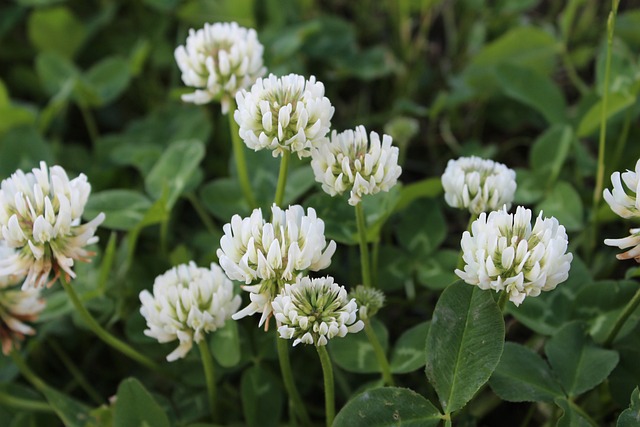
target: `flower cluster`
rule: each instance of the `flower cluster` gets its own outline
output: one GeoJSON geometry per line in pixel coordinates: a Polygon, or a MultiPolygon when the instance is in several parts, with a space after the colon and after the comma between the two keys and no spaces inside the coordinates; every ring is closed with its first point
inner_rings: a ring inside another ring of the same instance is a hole
{"type": "MultiPolygon", "coordinates": [[[[36,289],[28,289],[24,291],[17,289],[16,287],[24,277],[13,275],[2,275],[0,278],[0,338],[3,354],[7,355],[18,345],[19,341],[23,340],[25,335],[33,335],[35,330],[24,322],[34,322],[45,306],[44,300],[40,298],[40,292],[36,289]]],[[[13,255],[13,249],[9,248],[0,240],[0,261],[9,258],[13,255]]]]}
{"type": "Polygon", "coordinates": [[[98,241],[98,237],[94,235],[97,227],[104,219],[104,213],[100,214],[90,222],[81,225],[81,219],[91,188],[84,173],[70,181],[65,170],[59,166],[49,167],[42,161],[39,168],[35,168],[28,173],[18,170],[9,178],[2,181],[0,188],[0,226],[3,238],[9,247],[18,249],[12,256],[0,260],[0,275],[27,275],[22,289],[43,287],[47,282],[52,269],[55,276],[49,281],[49,285],[56,281],[63,270],[67,278],[76,276],[72,268],[75,260],[88,261],[92,253],[83,248],[98,241]]]}
{"type": "MultiPolygon", "coordinates": [[[[628,170],[621,174],[617,171],[612,174],[611,179],[613,186],[612,192],[608,189],[604,190],[603,197],[613,211],[623,218],[640,218],[640,175],[640,160],[638,160],[635,166],[635,171],[628,170]],[[630,193],[627,193],[622,185],[623,181],[630,193]]],[[[630,236],[624,238],[614,239],[605,239],[604,244],[611,246],[615,246],[621,249],[632,248],[627,251],[617,255],[617,259],[625,260],[634,258],[640,264],[640,228],[634,228],[630,230],[630,236]]]]}
{"type": "Polygon", "coordinates": [[[349,292],[349,296],[354,298],[359,308],[358,314],[361,319],[366,320],[372,318],[384,305],[386,299],[384,293],[378,289],[366,287],[362,285],[358,285],[356,288],[349,292]]]}
{"type": "Polygon", "coordinates": [[[266,78],[257,80],[250,90],[238,92],[236,98],[238,108],[233,117],[238,124],[240,136],[248,147],[256,151],[263,149],[272,149],[274,158],[286,151],[296,153],[300,158],[309,156],[311,148],[325,141],[329,131],[334,110],[328,98],[324,96],[324,85],[312,76],[307,80],[302,76],[293,74],[282,77],[277,77],[271,74],[266,78]]]}
{"type": "Polygon", "coordinates": [[[509,208],[513,200],[517,184],[515,172],[504,165],[490,160],[486,160],[473,156],[471,157],[463,157],[456,160],[450,160],[441,179],[445,194],[445,200],[450,206],[467,209],[473,214],[500,209],[505,205],[509,208]]]}
{"type": "Polygon", "coordinates": [[[327,344],[328,340],[336,336],[343,337],[348,333],[356,333],[363,329],[364,324],[361,320],[357,320],[358,307],[354,298],[349,299],[345,288],[335,283],[332,277],[327,277],[312,279],[305,277],[300,278],[293,284],[286,284],[281,293],[273,300],[272,305],[280,337],[286,339],[294,339],[293,346],[302,343],[323,346],[327,344]]]}
{"type": "Polygon", "coordinates": [[[554,218],[543,218],[541,214],[536,220],[535,225],[531,227],[531,211],[522,207],[518,207],[515,214],[509,214],[506,210],[494,211],[489,214],[481,213],[478,219],[472,223],[471,233],[464,232],[461,242],[465,264],[464,271],[456,270],[456,274],[467,283],[478,286],[482,289],[490,289],[507,292],[511,301],[518,306],[526,296],[537,296],[542,291],[549,291],[568,278],[572,254],[567,252],[568,240],[565,228],[554,218]]]}
{"type": "Polygon", "coordinates": [[[193,261],[173,268],[156,278],[153,287],[153,294],[144,289],[139,296],[142,305],[140,310],[147,323],[148,329],[144,330],[145,335],[155,338],[161,343],[179,340],[179,346],[166,357],[169,362],[184,357],[192,347],[194,341],[197,343],[201,341],[206,333],[212,332],[224,326],[225,322],[241,305],[241,297],[233,293],[233,285],[218,265],[212,263],[209,269],[197,267],[193,261]]]}
{"type": "Polygon", "coordinates": [[[233,316],[234,320],[256,313],[262,313],[261,326],[271,314],[271,301],[285,283],[293,282],[297,275],[307,270],[317,271],[327,267],[336,248],[334,240],[327,244],[324,234],[324,222],[316,216],[315,209],[309,208],[306,213],[301,205],[294,205],[285,210],[273,205],[271,223],[265,220],[260,209],[255,209],[249,218],[242,218],[238,215],[234,215],[229,223],[223,227],[224,234],[220,242],[220,248],[217,253],[220,264],[230,279],[241,281],[248,285],[254,283],[254,286],[243,286],[244,290],[250,292],[251,303],[233,316]]]}
{"type": "Polygon", "coordinates": [[[249,88],[256,80],[264,75],[266,70],[263,64],[263,47],[258,40],[255,30],[241,27],[236,22],[226,23],[205,24],[204,28],[197,30],[190,29],[186,44],[177,48],[174,55],[182,74],[182,80],[188,86],[196,88],[195,92],[181,96],[184,101],[200,104],[204,104],[214,100],[220,101],[223,113],[227,114],[231,102],[238,90],[249,88]]]}
{"type": "Polygon", "coordinates": [[[363,195],[387,191],[395,185],[402,171],[398,163],[398,148],[391,145],[392,141],[390,136],[384,134],[381,143],[379,135],[375,132],[371,132],[368,139],[365,126],[359,126],[354,130],[347,130],[341,133],[332,132],[331,142],[320,145],[312,151],[312,166],[316,181],[322,184],[323,190],[332,196],[342,193],[346,190],[350,190],[349,204],[355,206],[360,202],[363,195]]]}

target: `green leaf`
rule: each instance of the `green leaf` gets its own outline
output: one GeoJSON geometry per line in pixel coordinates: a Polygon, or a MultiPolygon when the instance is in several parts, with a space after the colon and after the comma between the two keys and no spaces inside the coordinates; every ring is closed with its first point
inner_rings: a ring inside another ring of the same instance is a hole
{"type": "Polygon", "coordinates": [[[587,416],[576,404],[569,400],[564,398],[559,398],[554,401],[564,412],[562,416],[558,420],[556,427],[592,427],[597,424],[587,416]]]}
{"type": "Polygon", "coordinates": [[[210,348],[213,355],[217,362],[226,369],[237,365],[241,358],[240,349],[240,345],[237,322],[235,321],[228,320],[223,327],[214,332],[210,340],[210,348]]]}
{"type": "Polygon", "coordinates": [[[29,170],[38,166],[39,161],[44,161],[52,166],[54,159],[52,150],[50,146],[40,135],[33,126],[14,128],[0,136],[0,177],[8,177],[18,169],[29,170]]]}
{"type": "Polygon", "coordinates": [[[584,219],[584,210],[582,201],[579,194],[570,183],[563,181],[558,181],[549,193],[536,207],[536,211],[542,211],[545,217],[554,217],[565,227],[567,231],[575,231],[583,229],[584,219]]]}
{"type": "Polygon", "coordinates": [[[110,103],[119,97],[129,84],[131,77],[129,70],[129,62],[122,58],[114,56],[106,58],[91,67],[84,76],[84,83],[87,84],[89,89],[94,93],[96,102],[88,104],[95,107],[99,107],[110,103]]]}
{"type": "Polygon", "coordinates": [[[419,258],[426,257],[434,251],[442,244],[446,237],[447,231],[447,224],[439,206],[434,206],[432,199],[420,199],[411,204],[410,208],[399,214],[401,218],[396,227],[396,235],[401,246],[405,248],[408,252],[419,258]]]}
{"type": "Polygon", "coordinates": [[[145,182],[147,191],[156,199],[160,197],[166,185],[169,190],[167,202],[168,207],[173,206],[188,184],[194,174],[205,154],[205,148],[203,142],[196,140],[187,140],[185,141],[178,141],[170,145],[157,162],[147,176],[145,182]]]}
{"type": "Polygon", "coordinates": [[[566,110],[566,104],[562,92],[553,82],[549,77],[538,73],[528,68],[516,65],[507,63],[497,66],[497,77],[500,83],[500,87],[506,95],[531,107],[540,113],[551,124],[562,122],[565,120],[566,110]]]}
{"type": "Polygon", "coordinates": [[[503,350],[505,331],[502,314],[489,291],[484,291],[475,286],[459,281],[449,286],[441,295],[434,310],[432,322],[426,342],[426,374],[437,393],[445,413],[448,414],[463,407],[489,378],[497,365],[503,350]]]}
{"type": "Polygon", "coordinates": [[[80,72],[71,61],[54,52],[42,52],[36,57],[35,64],[35,68],[38,76],[45,90],[50,96],[54,96],[63,90],[65,86],[70,84],[72,89],[80,72]]]}
{"type": "MultiPolygon", "coordinates": [[[[372,346],[364,333],[348,334],[343,338],[331,340],[328,346],[334,363],[346,371],[358,373],[380,373],[380,368],[372,346]]],[[[374,318],[371,322],[371,324],[385,352],[388,347],[388,332],[384,324],[374,318]]]]}
{"type": "Polygon", "coordinates": [[[254,16],[254,0],[218,0],[214,1],[206,0],[187,0],[178,10],[178,17],[182,20],[191,25],[197,27],[202,27],[205,23],[210,22],[211,17],[215,17],[216,21],[223,22],[237,21],[240,25],[247,27],[256,27],[254,16]]]}
{"type": "Polygon", "coordinates": [[[140,382],[134,378],[128,378],[121,382],[118,388],[114,410],[114,425],[121,427],[136,427],[147,426],[159,427],[170,426],[169,420],[164,410],[154,399],[140,382]]]}
{"type": "Polygon", "coordinates": [[[640,390],[637,386],[633,392],[631,396],[630,402],[630,406],[622,412],[618,418],[616,426],[619,427],[635,427],[640,425],[640,390]]]}
{"type": "Polygon", "coordinates": [[[243,195],[238,181],[231,178],[219,178],[204,185],[199,192],[200,199],[209,212],[218,219],[229,222],[234,213],[242,216],[249,214],[250,210],[243,195]]]}
{"type": "Polygon", "coordinates": [[[35,123],[36,119],[36,113],[28,108],[17,106],[8,105],[6,106],[0,106],[0,117],[3,117],[0,121],[0,136],[10,129],[26,125],[31,125],[35,123]]]}
{"type": "Polygon", "coordinates": [[[557,125],[551,127],[536,139],[530,151],[530,165],[538,177],[546,177],[547,188],[550,188],[556,181],[567,157],[569,150],[574,139],[574,135],[571,127],[564,125],[557,125]]]}
{"type": "Polygon", "coordinates": [[[554,377],[548,364],[536,353],[530,349],[519,344],[507,342],[499,363],[489,381],[491,388],[501,399],[511,402],[531,402],[540,401],[551,402],[558,397],[564,397],[564,393],[559,383],[554,377]]]}
{"type": "Polygon", "coordinates": [[[242,404],[245,420],[250,427],[266,427],[279,425],[284,399],[282,387],[280,385],[280,379],[270,372],[258,365],[247,368],[243,373],[241,381],[241,388],[242,404]]]}
{"type": "Polygon", "coordinates": [[[412,372],[424,366],[425,362],[424,352],[425,350],[425,344],[431,321],[427,321],[419,324],[407,330],[400,336],[393,349],[390,360],[390,366],[393,373],[400,374],[412,372]]]}
{"type": "Polygon", "coordinates": [[[366,391],[351,399],[340,411],[334,420],[333,427],[390,427],[394,426],[413,427],[434,427],[439,425],[443,417],[432,403],[419,394],[409,389],[393,387],[386,387],[366,391]]]}
{"type": "Polygon", "coordinates": [[[140,223],[145,214],[152,205],[151,201],[144,195],[138,192],[131,190],[120,190],[116,189],[91,194],[86,206],[83,215],[85,219],[92,219],[101,212],[105,213],[106,217],[102,227],[119,230],[130,230],[140,223]]]}
{"type": "Polygon", "coordinates": [[[587,334],[583,325],[578,322],[572,322],[560,329],[545,345],[545,352],[553,369],[568,395],[571,397],[579,395],[591,389],[605,380],[618,363],[619,357],[617,352],[598,347],[587,334]]]}
{"type": "Polygon", "coordinates": [[[83,427],[89,418],[89,412],[90,408],[82,403],[51,387],[44,385],[40,390],[56,413],[60,419],[64,422],[65,426],[72,427],[83,427]]]}
{"type": "Polygon", "coordinates": [[[78,48],[83,44],[86,33],[85,26],[74,15],[69,9],[63,6],[43,8],[34,9],[30,15],[27,23],[29,39],[36,48],[41,51],[50,51],[58,53],[63,56],[69,58],[73,57],[78,48]]]}
{"type": "Polygon", "coordinates": [[[440,196],[443,191],[440,177],[432,177],[434,178],[429,178],[403,186],[400,192],[400,196],[394,211],[400,211],[404,209],[408,206],[415,200],[419,198],[430,198],[440,196]]]}
{"type": "MultiPolygon", "coordinates": [[[[578,126],[577,136],[582,138],[590,135],[600,128],[601,122],[601,118],[603,103],[601,99],[591,107],[582,118],[578,126]]],[[[609,93],[607,100],[607,104],[605,114],[607,120],[619,112],[625,109],[635,103],[636,97],[627,93],[609,93]]]]}
{"type": "Polygon", "coordinates": [[[413,261],[416,268],[416,275],[418,283],[429,289],[436,290],[442,290],[455,281],[458,280],[458,276],[454,273],[458,263],[459,251],[449,250],[440,248],[429,256],[417,258],[413,261]]]}

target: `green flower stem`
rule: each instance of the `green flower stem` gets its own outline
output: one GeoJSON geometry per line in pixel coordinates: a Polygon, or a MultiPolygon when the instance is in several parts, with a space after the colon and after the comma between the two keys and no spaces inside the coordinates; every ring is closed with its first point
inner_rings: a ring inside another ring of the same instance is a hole
{"type": "Polygon", "coordinates": [[[94,148],[97,146],[97,142],[100,137],[99,134],[97,125],[92,113],[90,109],[83,102],[79,102],[78,106],[84,121],[92,144],[94,148]]]}
{"type": "Polygon", "coordinates": [[[622,312],[619,316],[614,325],[613,329],[612,329],[604,343],[604,347],[610,347],[611,345],[626,322],[631,315],[637,308],[640,304],[640,287],[637,292],[625,307],[622,312]]]}
{"type": "Polygon", "coordinates": [[[359,237],[360,253],[362,276],[363,285],[368,288],[372,286],[371,277],[370,259],[367,240],[366,225],[363,207],[361,202],[355,205],[355,211],[358,233],[359,237]]]}
{"type": "Polygon", "coordinates": [[[251,187],[245,156],[245,149],[244,144],[241,140],[239,134],[239,127],[233,118],[233,114],[237,107],[235,100],[231,100],[228,114],[229,126],[232,142],[234,157],[236,164],[237,173],[242,191],[251,210],[258,206],[251,187]]]}
{"type": "MultiPolygon", "coordinates": [[[[458,258],[457,267],[458,269],[463,270],[465,265],[465,263],[463,257],[463,251],[461,247],[460,253],[458,258]]],[[[471,232],[472,225],[474,221],[478,220],[478,214],[473,213],[471,215],[467,226],[466,231],[471,232]]]]}
{"type": "Polygon", "coordinates": [[[105,401],[91,384],[87,380],[80,369],[75,364],[73,361],[56,341],[48,338],[47,343],[53,350],[77,383],[96,404],[100,405],[105,401]]]}
{"type": "Polygon", "coordinates": [[[505,291],[501,291],[499,297],[497,304],[501,312],[504,313],[507,300],[509,299],[509,294],[505,291]]]}
{"type": "Polygon", "coordinates": [[[334,383],[332,364],[328,353],[325,346],[316,346],[322,367],[324,384],[325,398],[325,407],[326,423],[327,427],[331,427],[332,424],[335,417],[335,406],[334,383]]]}
{"type": "Polygon", "coordinates": [[[18,368],[20,372],[37,390],[41,392],[45,392],[49,387],[46,383],[35,374],[28,366],[26,362],[22,357],[19,352],[19,351],[14,349],[11,353],[11,357],[14,363],[18,368]]]}
{"type": "Polygon", "coordinates": [[[80,315],[92,331],[104,342],[132,359],[153,370],[160,371],[160,366],[125,343],[115,337],[99,325],[83,304],[73,287],[67,281],[63,273],[60,276],[60,282],[80,315]]]}
{"type": "Polygon", "coordinates": [[[207,212],[198,198],[193,192],[190,192],[185,195],[188,201],[189,201],[209,233],[213,234],[217,233],[218,229],[215,224],[215,223],[211,217],[207,212]]]}
{"type": "Polygon", "coordinates": [[[198,343],[206,380],[211,416],[214,423],[218,422],[217,397],[217,392],[214,365],[211,353],[209,349],[207,340],[203,339],[198,343]]]}
{"type": "Polygon", "coordinates": [[[591,253],[597,240],[598,228],[597,212],[602,198],[605,167],[606,132],[607,118],[607,109],[611,63],[613,38],[616,15],[619,1],[613,0],[612,5],[612,9],[608,17],[607,24],[607,49],[603,87],[600,121],[599,143],[596,182],[593,195],[592,222],[592,226],[591,237],[589,247],[589,254],[591,253]]]}
{"type": "Polygon", "coordinates": [[[6,406],[25,411],[30,412],[46,412],[53,413],[55,412],[48,404],[44,402],[16,397],[6,393],[0,391],[0,406],[6,406]]]}
{"type": "Polygon", "coordinates": [[[394,386],[394,382],[393,378],[391,374],[390,366],[388,361],[384,350],[378,338],[373,329],[369,320],[364,320],[365,327],[364,329],[367,337],[372,346],[378,363],[381,369],[382,373],[382,377],[385,385],[390,386],[394,386]]]}
{"type": "Polygon", "coordinates": [[[279,361],[282,376],[286,391],[289,396],[291,406],[294,411],[302,421],[303,425],[310,425],[311,423],[309,416],[303,403],[294,381],[289,356],[288,341],[280,338],[276,338],[279,361]]]}
{"type": "Polygon", "coordinates": [[[281,160],[276,191],[274,204],[279,207],[282,205],[284,198],[287,179],[288,173],[289,163],[291,155],[290,151],[284,151],[281,160]]]}

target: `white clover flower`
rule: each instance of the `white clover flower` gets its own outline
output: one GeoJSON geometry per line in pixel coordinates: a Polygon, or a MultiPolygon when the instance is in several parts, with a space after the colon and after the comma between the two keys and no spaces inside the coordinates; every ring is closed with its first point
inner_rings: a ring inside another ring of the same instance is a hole
{"type": "Polygon", "coordinates": [[[301,205],[294,205],[283,211],[274,204],[272,208],[272,219],[269,223],[264,219],[260,209],[254,210],[250,217],[242,218],[238,215],[234,215],[229,223],[222,227],[225,233],[220,242],[220,248],[217,252],[220,264],[230,279],[240,281],[253,286],[243,286],[244,290],[250,292],[251,303],[232,317],[236,320],[255,313],[262,313],[260,327],[271,315],[271,301],[282,288],[284,284],[293,282],[298,275],[308,270],[317,271],[329,266],[336,247],[334,240],[327,244],[324,234],[324,222],[316,216],[315,209],[309,208],[306,213],[301,205]]]}
{"type": "Polygon", "coordinates": [[[153,294],[144,289],[139,295],[142,305],[140,311],[147,322],[148,329],[144,331],[145,335],[157,339],[161,344],[179,339],[179,346],[166,357],[169,362],[185,357],[192,347],[194,342],[199,343],[207,334],[221,328],[242,303],[239,295],[234,295],[233,283],[227,278],[221,268],[213,262],[209,269],[197,267],[193,261],[188,264],[182,264],[173,268],[156,278],[153,287],[153,294]]]}
{"type": "Polygon", "coordinates": [[[624,218],[640,218],[640,199],[638,196],[640,193],[640,158],[635,165],[635,172],[628,170],[621,174],[617,171],[611,175],[611,180],[613,184],[613,192],[606,188],[603,193],[603,197],[613,211],[620,216],[624,218]],[[625,190],[621,182],[622,180],[629,190],[629,195],[625,190]]]}
{"type": "Polygon", "coordinates": [[[284,288],[272,302],[272,306],[280,337],[284,339],[294,339],[293,346],[301,343],[325,346],[332,337],[344,337],[348,333],[356,333],[363,329],[364,323],[357,319],[358,306],[354,298],[349,299],[345,288],[335,283],[333,277],[327,276],[322,278],[312,279],[305,277],[298,278],[294,284],[285,284],[284,288]]]}
{"type": "Polygon", "coordinates": [[[354,298],[359,308],[359,317],[364,320],[372,318],[384,305],[386,297],[382,291],[374,288],[369,288],[359,284],[356,288],[349,292],[349,297],[354,298]]]}
{"type": "Polygon", "coordinates": [[[634,259],[640,264],[640,228],[635,228],[630,230],[630,236],[624,238],[614,239],[605,239],[604,243],[609,246],[613,246],[617,247],[621,249],[632,248],[627,251],[620,254],[616,255],[617,259],[622,260],[634,259]]]}
{"type": "Polygon", "coordinates": [[[263,64],[263,46],[258,40],[256,30],[240,27],[236,22],[226,23],[205,24],[204,28],[198,30],[190,29],[185,46],[177,46],[174,55],[182,74],[182,80],[188,86],[197,88],[194,93],[182,95],[182,100],[198,104],[204,104],[213,100],[220,101],[222,113],[226,114],[233,98],[239,90],[249,88],[256,80],[264,75],[266,70],[263,64]]]}
{"type": "Polygon", "coordinates": [[[456,160],[450,160],[441,179],[445,194],[445,200],[451,207],[466,208],[473,214],[501,209],[505,204],[509,208],[513,200],[517,184],[515,171],[500,163],[472,156],[470,157],[462,157],[456,160]]]}
{"type": "MultiPolygon", "coordinates": [[[[36,331],[25,322],[34,322],[45,306],[44,300],[40,298],[40,292],[36,289],[28,289],[23,291],[17,288],[23,278],[22,276],[10,275],[2,275],[0,278],[0,339],[2,346],[2,351],[4,355],[9,355],[13,348],[18,348],[19,342],[23,340],[25,335],[33,335],[36,331]]],[[[15,250],[7,247],[0,239],[0,260],[11,258],[15,250]]]]}
{"type": "Polygon", "coordinates": [[[281,155],[286,151],[297,153],[300,158],[309,156],[311,148],[324,142],[329,131],[334,110],[328,98],[324,96],[324,85],[312,76],[307,80],[302,76],[293,74],[281,77],[271,74],[266,78],[257,80],[250,90],[237,92],[236,99],[238,107],[234,114],[234,119],[238,123],[240,136],[248,147],[256,151],[263,149],[271,149],[274,157],[281,155]]]}
{"type": "Polygon", "coordinates": [[[350,191],[349,205],[356,206],[364,194],[375,194],[381,191],[387,191],[395,185],[402,171],[398,163],[399,148],[391,146],[392,140],[390,136],[384,134],[381,143],[379,135],[375,132],[371,132],[368,139],[365,126],[359,126],[352,130],[347,130],[341,133],[332,132],[331,142],[323,144],[312,150],[312,166],[316,181],[322,184],[323,190],[332,196],[343,193],[346,189],[350,191]]]}
{"type": "Polygon", "coordinates": [[[565,228],[554,218],[543,218],[542,213],[538,216],[532,230],[531,223],[531,211],[519,206],[514,214],[507,213],[506,209],[491,212],[488,216],[484,212],[472,223],[471,232],[465,231],[461,241],[465,266],[463,271],[456,269],[455,273],[466,282],[484,289],[507,292],[511,301],[517,306],[528,296],[538,296],[541,291],[549,291],[568,278],[572,254],[567,252],[568,240],[565,228]]]}
{"type": "Polygon", "coordinates": [[[63,271],[68,280],[76,275],[73,270],[74,260],[87,261],[93,253],[84,249],[86,245],[95,243],[99,240],[94,234],[98,225],[104,220],[104,213],[100,214],[90,222],[81,225],[81,219],[91,188],[84,173],[70,181],[64,169],[59,166],[47,167],[46,163],[41,161],[40,166],[27,173],[18,170],[9,178],[2,181],[0,188],[0,226],[3,238],[9,247],[17,249],[15,254],[0,261],[0,275],[27,275],[22,289],[43,287],[47,282],[52,269],[54,274],[48,285],[52,285],[63,271]]]}

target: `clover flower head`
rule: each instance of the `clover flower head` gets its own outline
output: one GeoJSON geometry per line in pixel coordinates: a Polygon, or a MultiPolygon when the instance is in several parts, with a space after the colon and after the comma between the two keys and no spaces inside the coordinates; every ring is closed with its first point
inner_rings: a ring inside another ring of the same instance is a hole
{"type": "Polygon", "coordinates": [[[385,296],[383,292],[374,288],[369,288],[362,285],[359,285],[349,293],[350,297],[354,298],[359,308],[358,314],[361,319],[366,320],[373,317],[384,305],[385,301],[385,296]]]}
{"type": "Polygon", "coordinates": [[[505,204],[509,208],[513,199],[517,185],[515,171],[500,163],[473,156],[469,157],[462,157],[456,160],[450,160],[441,179],[445,194],[445,201],[452,207],[463,208],[467,209],[473,214],[501,209],[505,204]]]}
{"type": "MultiPolygon", "coordinates": [[[[20,342],[24,339],[25,335],[33,335],[36,331],[25,322],[34,322],[45,306],[44,300],[40,298],[40,293],[38,289],[28,289],[23,291],[17,288],[24,277],[14,275],[0,275],[0,341],[2,345],[2,351],[4,355],[9,355],[13,348],[18,348],[20,342]]],[[[4,242],[0,240],[0,260],[9,258],[13,255],[14,250],[6,246],[4,242]]]]}
{"type": "Polygon", "coordinates": [[[328,98],[324,96],[324,85],[312,76],[307,80],[302,75],[290,74],[279,78],[272,74],[266,78],[257,80],[249,91],[241,91],[236,94],[237,107],[233,117],[239,126],[239,134],[247,146],[254,150],[271,149],[274,157],[281,155],[286,151],[296,153],[300,158],[309,156],[311,148],[324,142],[330,129],[334,109],[328,98]]]}
{"type": "Polygon", "coordinates": [[[387,191],[396,184],[402,170],[398,163],[399,148],[391,146],[392,140],[389,135],[383,135],[382,142],[377,132],[371,132],[368,139],[365,126],[359,126],[352,130],[347,130],[341,133],[333,131],[330,142],[320,145],[312,151],[312,166],[316,181],[322,184],[323,190],[330,195],[342,194],[346,190],[350,191],[349,205],[355,206],[360,203],[362,196],[368,194],[375,194],[381,191],[387,191]]]}
{"type": "Polygon", "coordinates": [[[236,22],[205,24],[204,28],[196,30],[190,29],[185,46],[177,46],[174,55],[182,74],[182,79],[185,85],[196,88],[195,92],[183,95],[182,100],[198,104],[206,104],[213,100],[220,101],[223,114],[227,113],[232,100],[239,90],[249,88],[256,80],[264,75],[266,70],[263,64],[263,46],[258,40],[256,31],[239,26],[236,22]]]}
{"type": "Polygon", "coordinates": [[[622,174],[617,171],[611,175],[611,179],[613,186],[613,192],[606,188],[603,193],[604,198],[614,212],[623,218],[640,218],[640,186],[640,158],[635,165],[635,171],[628,170],[622,174]],[[623,188],[622,181],[627,186],[628,192],[623,188]]]}
{"type": "Polygon", "coordinates": [[[549,291],[568,278],[568,274],[573,256],[567,252],[568,240],[565,228],[554,218],[543,218],[541,212],[532,229],[531,222],[531,210],[518,206],[515,214],[509,214],[506,209],[491,212],[488,216],[484,212],[472,223],[471,232],[465,231],[461,241],[465,265],[463,271],[456,269],[455,273],[468,284],[475,285],[485,290],[490,289],[507,292],[511,301],[517,306],[528,296],[538,296],[541,291],[549,291]]]}
{"type": "Polygon", "coordinates": [[[272,209],[272,220],[268,223],[264,218],[260,209],[254,210],[250,217],[242,218],[238,215],[234,215],[229,223],[223,227],[224,234],[220,242],[220,248],[217,252],[220,264],[230,279],[243,282],[247,285],[242,288],[250,294],[251,303],[232,317],[236,320],[255,313],[262,313],[260,326],[271,316],[271,302],[284,284],[293,282],[299,274],[308,270],[317,271],[329,266],[336,247],[334,240],[327,244],[324,234],[324,222],[317,217],[314,209],[308,208],[306,212],[302,206],[294,205],[284,210],[273,204],[272,209]]]}
{"type": "Polygon", "coordinates": [[[604,241],[605,245],[617,247],[623,249],[631,248],[625,252],[616,255],[617,259],[622,260],[634,259],[640,264],[640,228],[634,228],[630,230],[630,234],[628,237],[616,239],[605,239],[604,241]]]}
{"type": "Polygon", "coordinates": [[[9,247],[17,249],[12,256],[0,260],[0,275],[26,275],[22,289],[43,287],[46,283],[53,284],[62,272],[68,280],[76,277],[73,270],[74,260],[87,261],[94,254],[83,247],[98,242],[98,237],[93,234],[104,219],[103,212],[88,223],[81,224],[81,219],[91,188],[84,173],[70,181],[63,167],[57,166],[47,167],[46,162],[41,162],[39,167],[26,174],[20,169],[0,184],[0,226],[2,237],[9,247]],[[52,270],[54,275],[49,282],[49,277],[52,270]]]}
{"type": "Polygon", "coordinates": [[[234,286],[217,264],[212,263],[209,269],[197,267],[194,261],[174,267],[156,278],[153,287],[153,294],[144,289],[139,296],[142,305],[140,311],[147,323],[148,329],[144,330],[145,335],[155,338],[161,343],[179,340],[179,346],[166,357],[169,362],[185,357],[192,347],[194,342],[199,343],[207,334],[221,328],[242,303],[239,295],[234,295],[234,286]]]}
{"type": "Polygon", "coordinates": [[[348,333],[356,333],[363,329],[365,323],[357,319],[358,306],[354,298],[349,299],[345,288],[335,283],[333,278],[329,276],[313,279],[305,276],[300,278],[294,284],[285,284],[284,289],[273,299],[272,306],[280,337],[284,339],[294,339],[293,347],[300,343],[325,346],[332,337],[344,337],[348,333]]]}

